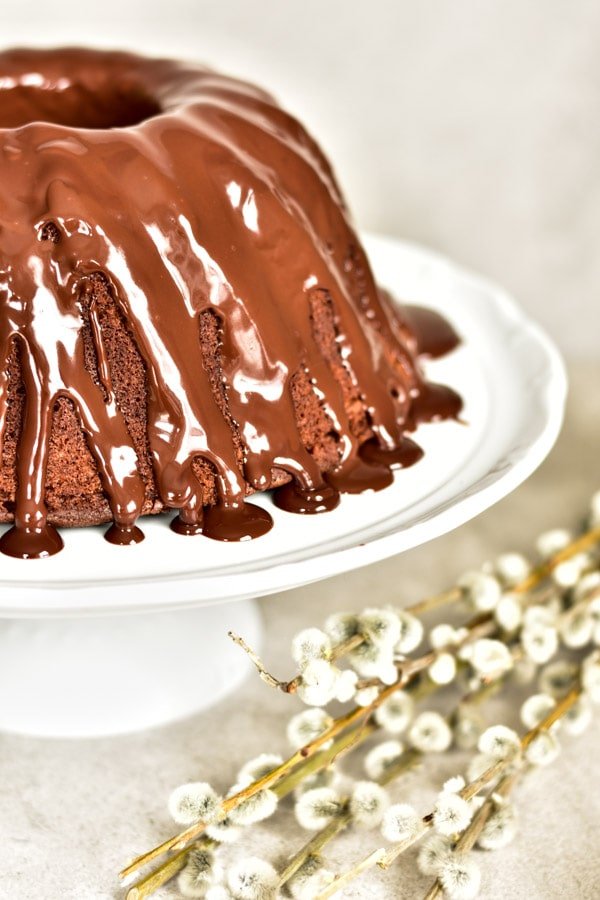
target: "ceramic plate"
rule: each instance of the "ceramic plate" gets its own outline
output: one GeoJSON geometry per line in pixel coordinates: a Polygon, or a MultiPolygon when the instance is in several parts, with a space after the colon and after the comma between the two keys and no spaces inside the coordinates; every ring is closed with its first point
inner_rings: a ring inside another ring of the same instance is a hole
{"type": "Polygon", "coordinates": [[[222,544],[203,537],[183,538],[170,531],[167,519],[144,519],[145,542],[132,547],[115,547],[102,539],[100,528],[63,530],[64,552],[42,561],[0,560],[0,615],[11,617],[68,615],[168,609],[264,595],[345,572],[415,547],[463,524],[508,494],[530,475],[550,451],[561,428],[567,380],[561,359],[552,343],[503,290],[423,248],[380,237],[370,237],[365,242],[378,280],[399,298],[441,311],[453,324],[463,339],[461,347],[444,359],[426,364],[427,377],[453,386],[465,399],[464,424],[449,422],[421,426],[414,437],[426,453],[415,467],[395,473],[394,484],[382,492],[344,497],[335,511],[315,517],[293,516],[275,508],[267,495],[254,500],[268,507],[276,523],[271,532],[258,540],[239,544],[222,544]]]}

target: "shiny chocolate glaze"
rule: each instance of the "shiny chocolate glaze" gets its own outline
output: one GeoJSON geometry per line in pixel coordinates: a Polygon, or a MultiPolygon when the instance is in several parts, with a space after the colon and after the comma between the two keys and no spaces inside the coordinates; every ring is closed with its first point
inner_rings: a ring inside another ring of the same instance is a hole
{"type": "Polygon", "coordinates": [[[271,484],[273,468],[285,471],[294,479],[276,492],[276,505],[294,512],[314,513],[335,507],[339,491],[378,489],[391,482],[390,466],[415,462],[419,455],[403,434],[421,420],[457,414],[461,401],[451,390],[424,384],[416,357],[449,351],[458,339],[441,318],[409,310],[404,320],[378,290],[327,160],[305,130],[262,90],[199,66],[114,52],[64,49],[7,51],[0,56],[0,434],[7,415],[7,364],[14,341],[18,344],[26,403],[18,449],[14,525],[0,540],[2,553],[35,558],[58,552],[63,542],[49,521],[44,495],[52,411],[59,397],[72,401],[97,466],[115,523],[105,535],[112,543],[135,543],[144,537],[136,524],[145,496],[132,441],[114,394],[100,324],[90,315],[100,384],[86,369],[81,301],[92,275],[104,275],[143,359],[147,378],[148,440],[158,491],[164,505],[179,511],[173,529],[231,541],[256,537],[271,526],[269,514],[244,500],[248,489],[271,484]],[[291,379],[301,368],[306,372],[339,440],[339,467],[326,478],[300,438],[290,390],[291,379]],[[315,338],[310,302],[325,294],[335,316],[337,353],[360,394],[373,438],[361,455],[338,379],[315,338]],[[244,445],[243,472],[238,464],[230,423],[220,409],[199,351],[199,315],[210,309],[222,324],[221,366],[231,420],[236,423],[244,445]],[[210,462],[217,476],[218,503],[205,509],[192,464],[198,456],[210,462]]]}

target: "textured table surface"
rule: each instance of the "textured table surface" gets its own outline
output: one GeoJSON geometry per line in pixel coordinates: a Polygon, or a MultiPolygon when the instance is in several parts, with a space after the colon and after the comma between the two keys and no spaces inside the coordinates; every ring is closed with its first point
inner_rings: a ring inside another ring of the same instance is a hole
{"type": "MultiPolygon", "coordinates": [[[[264,750],[285,751],[285,719],[297,710],[299,701],[274,693],[253,677],[233,696],[206,713],[163,729],[127,737],[89,741],[45,741],[0,735],[0,899],[17,900],[110,900],[121,897],[115,874],[128,858],[165,838],[173,830],[164,805],[171,787],[188,780],[207,780],[225,790],[243,761],[264,750]]],[[[571,396],[565,430],[550,458],[526,485],[472,523],[422,548],[354,573],[267,599],[262,604],[266,627],[265,655],[271,668],[278,673],[290,672],[288,649],[291,636],[302,627],[319,623],[331,610],[354,609],[399,597],[407,603],[448,586],[459,573],[505,549],[528,549],[537,532],[553,525],[575,524],[591,492],[599,485],[598,450],[600,443],[600,366],[571,366],[571,396]]],[[[482,897],[492,900],[512,898],[597,898],[600,875],[600,714],[584,736],[566,741],[559,761],[527,780],[519,792],[520,832],[514,843],[503,851],[480,856],[483,872],[482,897]]],[[[409,857],[403,865],[356,882],[343,896],[359,898],[421,897],[430,883],[414,873],[409,857]]],[[[250,850],[274,861],[303,841],[288,811],[282,811],[277,828],[252,829],[250,850]]],[[[425,808],[440,780],[460,769],[460,758],[448,756],[430,765],[428,771],[408,776],[393,794],[418,791],[425,808]]],[[[369,840],[351,833],[344,836],[330,856],[338,871],[363,855],[369,840]]],[[[498,713],[513,721],[517,710],[499,706],[498,713]]],[[[175,896],[167,887],[157,897],[175,896]]]]}

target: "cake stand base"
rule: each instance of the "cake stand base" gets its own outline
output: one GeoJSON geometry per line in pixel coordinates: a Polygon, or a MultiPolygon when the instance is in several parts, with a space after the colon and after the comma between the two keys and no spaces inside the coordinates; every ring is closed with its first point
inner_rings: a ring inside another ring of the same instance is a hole
{"type": "Polygon", "coordinates": [[[236,688],[247,675],[251,664],[244,654],[226,635],[233,628],[255,648],[261,644],[261,621],[256,601],[245,600],[226,604],[169,612],[87,618],[0,620],[0,698],[0,730],[42,737],[95,737],[130,732],[162,725],[209,707],[236,688]]]}

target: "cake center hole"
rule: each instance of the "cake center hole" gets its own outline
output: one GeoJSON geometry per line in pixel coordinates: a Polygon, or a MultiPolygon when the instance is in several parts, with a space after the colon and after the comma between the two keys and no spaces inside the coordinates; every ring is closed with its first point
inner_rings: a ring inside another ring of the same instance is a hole
{"type": "Polygon", "coordinates": [[[0,90],[0,128],[17,128],[36,122],[46,123],[76,128],[97,129],[123,128],[137,125],[161,112],[158,102],[145,94],[141,88],[106,85],[94,90],[82,85],[70,84],[64,87],[39,87],[20,83],[0,90]]]}

